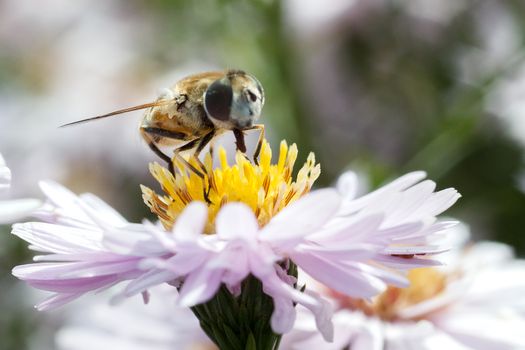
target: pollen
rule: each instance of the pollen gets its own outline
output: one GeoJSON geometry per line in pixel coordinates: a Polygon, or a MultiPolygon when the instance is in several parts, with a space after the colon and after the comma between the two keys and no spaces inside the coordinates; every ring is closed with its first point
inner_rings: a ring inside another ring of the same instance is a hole
{"type": "MultiPolygon", "coordinates": [[[[268,223],[272,217],[285,207],[310,191],[311,187],[320,174],[320,165],[316,164],[314,154],[310,153],[305,163],[299,170],[294,180],[293,175],[293,170],[298,154],[297,146],[293,144],[289,147],[285,141],[281,141],[278,160],[276,164],[272,164],[272,151],[266,139],[261,148],[259,164],[254,164],[242,153],[238,151],[235,156],[235,161],[233,165],[228,164],[226,150],[219,148],[219,164],[214,169],[211,152],[205,154],[203,163],[206,173],[202,178],[189,169],[182,161],[174,158],[175,177],[168,169],[156,163],[150,164],[150,172],[159,183],[164,193],[160,194],[145,186],[141,186],[144,201],[151,211],[156,214],[165,228],[170,230],[181,213],[188,204],[193,201],[199,201],[206,202],[208,206],[208,221],[205,229],[205,233],[214,233],[214,220],[221,207],[228,202],[241,202],[249,206],[253,211],[261,227],[268,223]],[[204,200],[207,192],[208,201],[204,200]]],[[[186,160],[195,168],[201,169],[196,159],[190,157],[186,160]]]]}

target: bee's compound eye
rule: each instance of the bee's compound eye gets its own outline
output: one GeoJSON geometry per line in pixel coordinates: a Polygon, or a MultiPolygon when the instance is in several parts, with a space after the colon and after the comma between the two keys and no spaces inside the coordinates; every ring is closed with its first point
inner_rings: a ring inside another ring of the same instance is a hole
{"type": "Polygon", "coordinates": [[[213,83],[207,88],[204,99],[204,105],[205,109],[209,116],[215,119],[222,120],[229,120],[233,96],[232,86],[219,80],[213,83]]]}

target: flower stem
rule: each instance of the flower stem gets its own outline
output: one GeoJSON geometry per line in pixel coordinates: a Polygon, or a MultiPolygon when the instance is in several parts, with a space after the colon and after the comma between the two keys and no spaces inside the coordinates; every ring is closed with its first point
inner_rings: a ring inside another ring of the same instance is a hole
{"type": "MultiPolygon", "coordinates": [[[[282,334],[274,333],[270,325],[270,319],[274,308],[272,298],[263,292],[261,282],[250,274],[242,283],[240,295],[235,296],[223,285],[210,301],[190,308],[199,320],[201,327],[213,342],[222,350],[278,350],[282,334]]],[[[296,266],[291,264],[288,273],[295,277],[297,276],[296,266]]]]}

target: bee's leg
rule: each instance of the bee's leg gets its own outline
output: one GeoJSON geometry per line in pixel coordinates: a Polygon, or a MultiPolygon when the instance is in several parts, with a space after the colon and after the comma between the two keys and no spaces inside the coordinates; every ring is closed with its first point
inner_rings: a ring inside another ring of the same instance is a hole
{"type": "Polygon", "coordinates": [[[146,128],[140,128],[140,131],[143,138],[146,142],[151,150],[158,156],[168,164],[168,168],[170,172],[175,176],[173,163],[171,158],[165,154],[156,146],[154,138],[144,129],[148,129],[146,128]]]}
{"type": "MultiPolygon", "coordinates": [[[[194,148],[198,143],[201,139],[197,139],[191,141],[179,148],[174,151],[174,158],[176,158],[186,167],[202,179],[204,178],[204,174],[199,170],[189,163],[180,153],[182,151],[194,148]]],[[[168,162],[170,170],[175,176],[174,171],[172,159],[168,156],[161,152],[152,142],[147,142],[155,153],[168,162]]],[[[155,135],[164,134],[160,137],[167,137],[166,135],[173,135],[178,133],[172,133],[166,130],[162,129],[154,128],[144,128],[146,132],[150,132],[155,135]],[[151,131],[153,129],[156,131],[151,131]]],[[[173,137],[169,137],[177,140],[184,140],[177,138],[173,137]]],[[[149,138],[145,137],[147,141],[149,141],[149,138]]]]}
{"type": "MultiPolygon", "coordinates": [[[[160,157],[168,163],[168,167],[174,176],[175,174],[172,159],[159,150],[154,143],[154,137],[168,138],[176,140],[184,141],[188,138],[186,134],[155,127],[140,127],[142,135],[152,150],[160,157]]],[[[189,142],[180,148],[176,149],[173,155],[189,169],[204,180],[204,174],[193,166],[180,155],[179,152],[185,150],[194,148],[198,144],[201,139],[196,139],[189,142]]]]}
{"type": "Polygon", "coordinates": [[[187,141],[187,135],[183,133],[168,130],[160,128],[154,127],[141,127],[141,131],[144,133],[160,137],[183,141],[187,141]]]}
{"type": "Polygon", "coordinates": [[[262,147],[263,142],[265,137],[265,128],[263,124],[257,124],[253,126],[253,129],[259,130],[259,136],[256,148],[253,155],[253,160],[256,165],[259,165],[258,160],[262,147]]]}
{"type": "Polygon", "coordinates": [[[265,129],[264,124],[256,124],[249,128],[243,130],[245,131],[252,130],[258,130],[260,131],[258,140],[256,148],[253,155],[253,162],[257,165],[259,165],[258,158],[260,154],[265,135],[265,129]]]}
{"type": "Polygon", "coordinates": [[[209,146],[209,152],[212,160],[213,162],[214,156],[214,141],[212,141],[214,140],[210,141],[209,146]]]}
{"type": "Polygon", "coordinates": [[[195,148],[193,155],[192,155],[195,159],[204,173],[207,173],[207,169],[200,159],[199,156],[201,152],[208,143],[212,140],[215,135],[215,131],[212,130],[201,138],[188,143],[178,148],[176,151],[181,152],[189,150],[195,148]]]}
{"type": "Polygon", "coordinates": [[[233,129],[233,133],[236,140],[236,146],[237,150],[245,154],[246,152],[246,146],[245,142],[244,135],[243,131],[238,129],[233,129]]]}
{"type": "Polygon", "coordinates": [[[179,153],[178,149],[174,151],[174,158],[177,158],[180,162],[184,164],[184,166],[188,168],[191,171],[202,179],[204,180],[205,176],[204,173],[196,168],[191,164],[179,153]]]}
{"type": "Polygon", "coordinates": [[[249,162],[250,160],[246,154],[246,147],[243,130],[235,129],[233,129],[233,133],[235,137],[236,141],[236,145],[237,151],[240,151],[249,162]]]}
{"type": "MultiPolygon", "coordinates": [[[[200,159],[199,156],[201,152],[208,143],[212,140],[215,135],[215,131],[213,130],[206,134],[200,139],[195,140],[195,142],[191,142],[177,149],[176,152],[179,152],[192,149],[196,146],[193,156],[195,160],[199,165],[203,172],[207,175],[209,181],[209,175],[207,170],[205,166],[200,159]]],[[[212,203],[209,199],[209,193],[211,189],[211,185],[209,184],[207,190],[204,180],[203,182],[203,192],[205,200],[210,204],[212,203]]]]}

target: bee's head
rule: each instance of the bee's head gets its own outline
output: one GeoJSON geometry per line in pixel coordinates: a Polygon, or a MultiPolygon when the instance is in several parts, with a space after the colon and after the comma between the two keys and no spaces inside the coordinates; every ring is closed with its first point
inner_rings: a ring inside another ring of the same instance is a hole
{"type": "Polygon", "coordinates": [[[204,107],[208,116],[217,127],[228,129],[241,129],[251,127],[260,116],[264,102],[264,92],[261,85],[256,78],[242,71],[236,70],[229,70],[223,78],[217,80],[208,87],[204,95],[204,107]]]}

